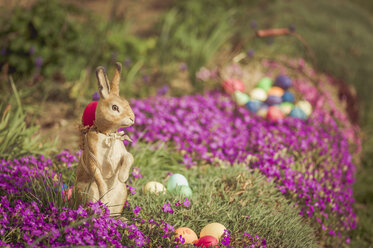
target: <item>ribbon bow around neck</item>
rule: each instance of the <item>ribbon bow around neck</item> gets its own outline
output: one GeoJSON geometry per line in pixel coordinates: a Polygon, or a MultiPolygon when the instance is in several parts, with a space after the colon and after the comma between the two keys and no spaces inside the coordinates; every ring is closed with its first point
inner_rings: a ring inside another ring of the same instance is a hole
{"type": "Polygon", "coordinates": [[[114,174],[113,163],[112,159],[115,148],[115,144],[116,140],[119,140],[123,142],[125,140],[132,142],[132,141],[128,135],[125,135],[124,131],[119,131],[121,132],[115,132],[107,134],[104,134],[107,136],[104,141],[104,143],[109,149],[107,153],[107,161],[106,163],[104,162],[101,170],[102,174],[105,179],[111,178],[114,174]]]}

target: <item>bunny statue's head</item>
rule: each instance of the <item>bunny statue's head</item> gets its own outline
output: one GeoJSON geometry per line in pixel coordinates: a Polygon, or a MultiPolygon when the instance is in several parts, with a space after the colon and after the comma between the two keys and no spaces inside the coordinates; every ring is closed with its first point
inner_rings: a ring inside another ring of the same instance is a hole
{"type": "Polygon", "coordinates": [[[95,125],[100,132],[105,133],[113,132],[122,127],[127,127],[133,125],[135,119],[134,114],[127,100],[124,99],[119,96],[119,90],[120,76],[122,68],[121,64],[117,62],[114,76],[110,84],[106,74],[105,69],[101,66],[96,68],[96,74],[98,82],[98,90],[100,97],[97,106],[95,114],[95,125]]]}

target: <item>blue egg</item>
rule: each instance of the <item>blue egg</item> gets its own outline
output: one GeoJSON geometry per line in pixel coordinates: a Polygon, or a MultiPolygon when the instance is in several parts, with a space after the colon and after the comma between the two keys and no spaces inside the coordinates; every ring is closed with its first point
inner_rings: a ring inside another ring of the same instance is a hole
{"type": "Polygon", "coordinates": [[[268,97],[266,101],[266,105],[267,104],[270,106],[277,105],[282,103],[282,98],[278,96],[271,95],[269,96],[268,97]]]}
{"type": "Polygon", "coordinates": [[[178,186],[189,186],[187,179],[182,175],[180,174],[173,174],[169,179],[167,183],[167,190],[171,192],[173,192],[176,188],[178,186]]]}
{"type": "Polygon", "coordinates": [[[292,82],[291,78],[285,75],[281,75],[277,76],[275,80],[274,85],[279,87],[285,90],[286,90],[291,87],[292,83],[292,82]]]}
{"type": "Polygon", "coordinates": [[[262,104],[262,102],[255,100],[253,100],[248,102],[247,101],[246,106],[251,112],[256,113],[259,109],[262,104]]]}
{"type": "Polygon", "coordinates": [[[291,102],[291,103],[295,101],[295,97],[294,96],[291,92],[287,91],[286,90],[283,96],[282,95],[282,100],[285,102],[291,102]]]}
{"type": "Polygon", "coordinates": [[[307,115],[306,114],[303,110],[298,107],[294,107],[290,113],[289,116],[300,119],[305,120],[307,119],[307,115]]]}

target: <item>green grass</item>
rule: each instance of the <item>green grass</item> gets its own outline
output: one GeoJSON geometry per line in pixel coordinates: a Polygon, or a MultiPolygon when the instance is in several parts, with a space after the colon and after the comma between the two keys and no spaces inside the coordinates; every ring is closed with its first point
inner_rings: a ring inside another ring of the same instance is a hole
{"type": "MultiPolygon", "coordinates": [[[[199,166],[188,170],[178,163],[181,155],[163,147],[157,148],[155,146],[143,144],[133,150],[136,166],[140,168],[143,178],[133,181],[132,185],[138,193],[128,199],[131,206],[139,205],[142,209],[139,216],[144,219],[162,219],[176,228],[184,226],[193,229],[198,235],[202,228],[209,223],[214,222],[222,223],[230,232],[234,241],[233,246],[238,247],[242,246],[242,232],[248,232],[252,235],[256,234],[266,239],[269,247],[316,247],[316,238],[313,230],[298,214],[299,209],[290,202],[278,191],[273,182],[267,182],[265,177],[257,171],[250,170],[244,165],[214,167],[209,165],[199,166]],[[183,197],[169,193],[157,196],[150,193],[145,194],[142,189],[145,184],[150,181],[157,181],[166,185],[169,172],[183,174],[187,179],[193,191],[191,208],[175,207],[174,203],[178,200],[183,202],[183,197]],[[162,212],[161,208],[167,201],[171,203],[175,212],[171,214],[162,212]]],[[[125,216],[133,215],[130,209],[126,209],[125,216]]]]}
{"type": "MultiPolygon", "coordinates": [[[[299,215],[299,209],[281,194],[273,182],[269,181],[256,170],[250,170],[244,165],[227,166],[223,164],[218,167],[207,165],[201,165],[188,170],[180,163],[182,155],[172,149],[159,144],[146,144],[140,143],[130,149],[136,159],[133,167],[138,167],[143,177],[138,179],[131,176],[127,183],[135,188],[137,193],[128,197],[130,208],[125,208],[123,215],[131,222],[133,218],[140,218],[146,220],[153,219],[159,223],[162,220],[176,228],[184,226],[193,229],[198,235],[202,228],[210,222],[220,222],[230,231],[232,244],[235,247],[243,247],[244,242],[243,231],[266,239],[268,247],[317,247],[316,234],[308,222],[299,215]],[[194,195],[189,199],[191,203],[189,208],[182,206],[174,206],[177,201],[183,202],[184,198],[180,195],[168,193],[159,195],[143,192],[142,188],[149,181],[158,181],[166,185],[169,172],[183,174],[188,180],[194,195]],[[162,206],[169,202],[174,213],[166,213],[162,211],[162,206]],[[136,217],[132,210],[135,206],[141,206],[141,211],[136,217]]],[[[56,207],[60,209],[64,207],[77,209],[75,192],[69,202],[62,198],[60,189],[52,190],[56,183],[51,179],[46,178],[33,180],[31,194],[20,196],[23,201],[37,201],[47,207],[50,201],[54,202],[56,207]]],[[[169,239],[165,239],[147,224],[138,224],[140,230],[150,237],[149,247],[168,247],[172,246],[169,239]]],[[[53,169],[62,174],[63,182],[71,185],[74,181],[75,166],[71,169],[65,169],[64,165],[55,163],[53,169]]]]}

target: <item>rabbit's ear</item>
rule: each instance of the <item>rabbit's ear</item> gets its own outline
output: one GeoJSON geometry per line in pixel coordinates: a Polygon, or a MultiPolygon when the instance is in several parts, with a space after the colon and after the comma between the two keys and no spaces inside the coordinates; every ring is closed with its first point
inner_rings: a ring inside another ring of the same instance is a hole
{"type": "Polygon", "coordinates": [[[100,95],[100,98],[104,99],[108,97],[110,92],[110,85],[105,71],[104,67],[100,66],[96,68],[96,75],[98,82],[98,91],[100,95]]]}
{"type": "Polygon", "coordinates": [[[111,82],[111,92],[114,94],[119,96],[119,91],[120,77],[122,69],[122,67],[121,63],[117,62],[116,61],[115,67],[116,65],[115,73],[113,78],[111,82]]]}

